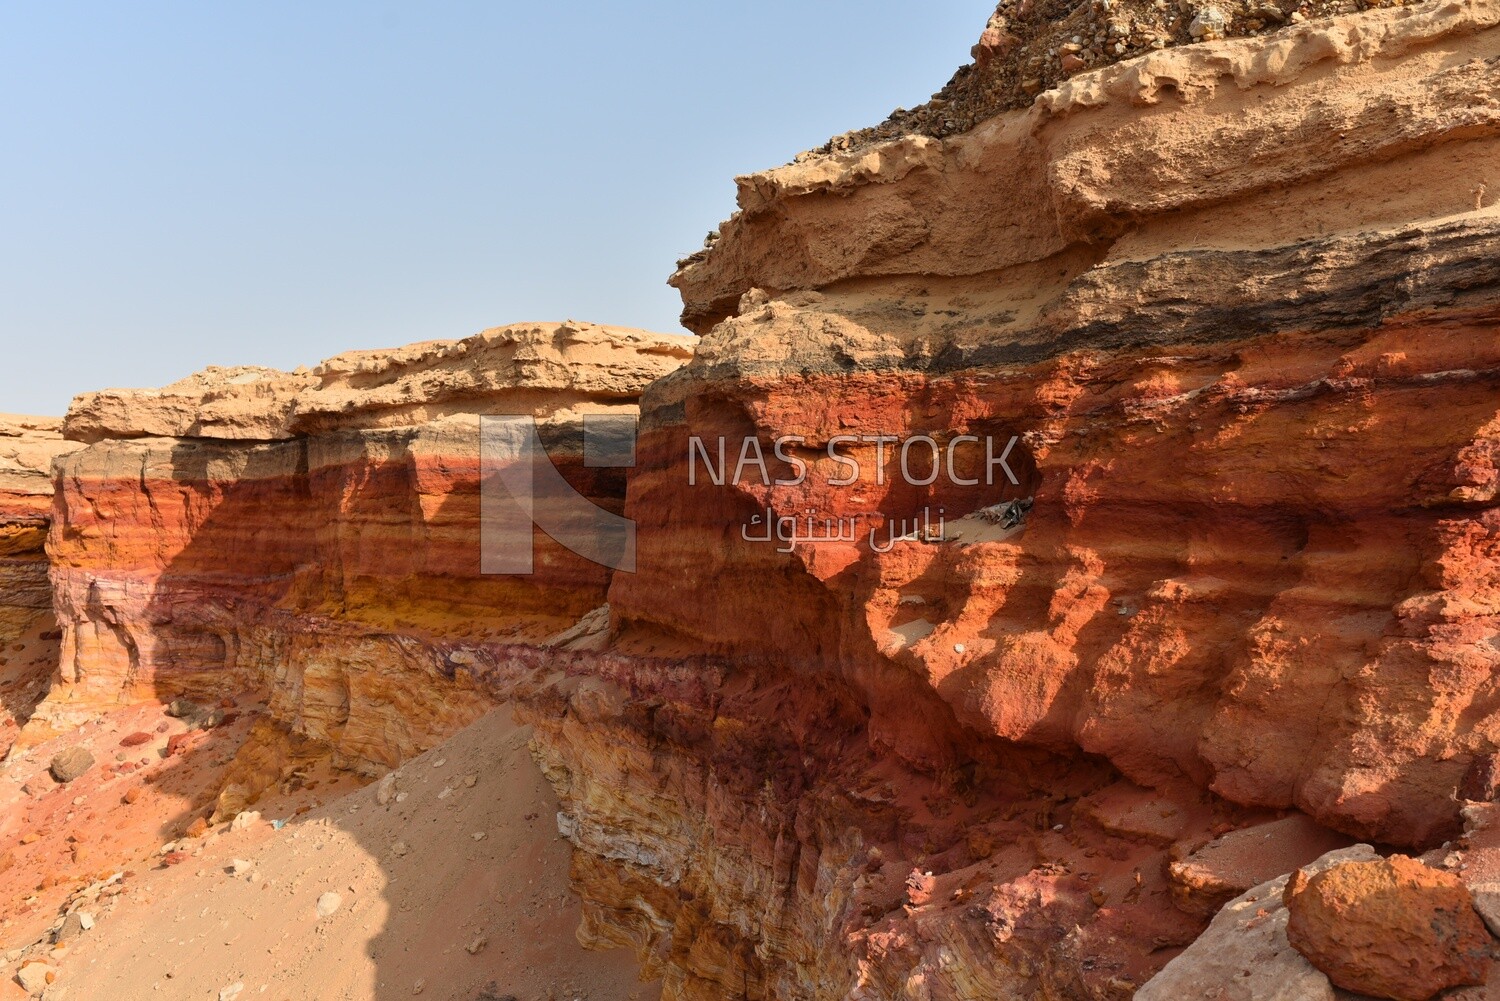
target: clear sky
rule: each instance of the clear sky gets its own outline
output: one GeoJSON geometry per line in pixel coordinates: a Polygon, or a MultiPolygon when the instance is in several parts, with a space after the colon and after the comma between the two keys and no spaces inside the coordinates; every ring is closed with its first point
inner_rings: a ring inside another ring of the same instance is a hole
{"type": "Polygon", "coordinates": [[[894,108],[923,102],[964,61],[994,6],[986,0],[801,0],[537,3],[483,2],[26,2],[0,0],[0,412],[61,413],[74,393],[99,387],[162,385],[208,364],[306,365],[343,350],[468,335],[486,327],[523,320],[576,318],[676,332],[679,300],[664,283],[674,264],[733,210],[733,175],[776,165],[844,130],[878,123],[894,108]]]}

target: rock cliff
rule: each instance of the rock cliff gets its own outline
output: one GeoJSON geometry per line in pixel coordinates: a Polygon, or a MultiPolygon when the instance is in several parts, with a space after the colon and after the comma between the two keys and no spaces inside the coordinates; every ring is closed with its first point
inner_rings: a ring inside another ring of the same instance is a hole
{"type": "Polygon", "coordinates": [[[47,418],[0,415],[0,729],[0,749],[8,750],[16,735],[16,727],[29,719],[35,705],[45,693],[57,663],[59,631],[53,613],[44,545],[52,513],[52,460],[80,447],[62,438],[60,421],[47,418]]]}
{"type": "Polygon", "coordinates": [[[557,792],[587,944],[631,947],[670,999],[1127,998],[1201,934],[1217,907],[1357,839],[1425,851],[1460,833],[1462,800],[1490,799],[1500,739],[1500,481],[1500,210],[1499,5],[1472,0],[1379,9],[1145,53],[1046,81],[1030,103],[1001,98],[965,130],[864,138],[739,181],[739,213],[673,277],[698,342],[578,324],[505,327],[467,340],[340,356],[311,371],[212,370],[162,389],[80,396],[64,427],[83,448],[59,460],[49,548],[62,666],[27,730],[39,739],[114,704],[244,692],[267,701],[269,717],[230,768],[217,808],[228,817],[312,753],[370,775],[427,749],[501,700],[533,727],[532,754],[557,792]],[[554,464],[579,495],[634,522],[633,564],[612,572],[538,532],[534,574],[481,575],[480,415],[535,416],[554,464]],[[584,418],[639,416],[633,468],[588,462],[584,418]]]}
{"type": "Polygon", "coordinates": [[[479,414],[535,414],[556,463],[586,497],[617,511],[624,499],[623,469],[585,467],[579,430],[587,416],[633,414],[639,388],[685,361],[689,340],[570,323],[499,328],[465,340],[341,355],[312,370],[284,373],[260,369],[210,370],[159,391],[108,391],[79,397],[65,422],[70,437],[91,443],[58,464],[57,524],[50,543],[53,595],[63,627],[61,668],[31,730],[38,737],[117,703],[255,691],[273,698],[272,714],[299,738],[317,741],[350,767],[392,766],[475,718],[483,703],[432,641],[538,641],[569,627],[605,601],[606,572],[541,537],[536,551],[540,572],[523,579],[479,575],[479,414]]]}

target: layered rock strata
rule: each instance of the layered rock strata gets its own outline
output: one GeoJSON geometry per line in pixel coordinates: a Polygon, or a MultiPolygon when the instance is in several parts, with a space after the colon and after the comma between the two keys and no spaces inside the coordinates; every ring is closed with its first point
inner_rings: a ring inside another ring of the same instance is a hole
{"type": "Polygon", "coordinates": [[[535,416],[556,464],[582,494],[606,509],[622,506],[624,469],[585,466],[580,428],[586,416],[631,416],[640,387],[685,360],[687,340],[573,323],[499,328],[469,339],[339,356],[310,371],[211,370],[160,391],[108,391],[78,398],[66,421],[69,436],[92,443],[58,465],[58,521],[51,538],[52,586],[63,630],[61,670],[39,714],[55,726],[121,702],[211,697],[226,691],[260,691],[272,697],[271,713],[299,737],[319,741],[350,766],[393,765],[475,718],[484,700],[454,683],[455,665],[428,643],[433,639],[508,642],[544,639],[605,602],[606,572],[539,534],[536,573],[525,578],[480,575],[479,417],[484,414],[535,416]]]}
{"type": "Polygon", "coordinates": [[[688,325],[705,336],[691,364],[648,389],[627,512],[641,523],[638,574],[616,576],[610,594],[620,649],[730,652],[732,667],[697,712],[678,689],[581,691],[542,751],[563,792],[596,938],[635,943],[683,997],[1123,997],[1188,934],[1164,898],[1165,853],[1186,857],[1238,809],[1298,810],[1349,836],[1424,848],[1458,831],[1457,789],[1496,752],[1496,443],[1500,222],[1488,184],[1500,160],[1496,7],[1456,3],[1384,11],[1154,54],[1082,75],[952,140],[912,137],[740,179],[740,211],[676,277],[688,325]],[[899,476],[895,452],[847,437],[1017,440],[1014,481],[973,488],[978,446],[957,453],[958,472],[918,486],[899,476]],[[694,442],[792,441],[791,460],[770,459],[772,479],[693,485],[694,442]],[[742,527],[810,514],[817,526],[858,518],[858,541],[785,547],[743,539],[742,527]],[[910,517],[941,508],[963,542],[934,545],[909,531],[910,517]],[[891,774],[891,826],[873,824],[859,776],[891,774]],[[1062,797],[1019,829],[990,826],[1041,789],[1062,797]],[[1125,887],[1107,886],[1121,842],[1134,846],[1125,887]],[[836,443],[865,473],[849,486],[827,447],[836,443]],[[1016,531],[986,534],[996,510],[1023,514],[1016,531]],[[603,742],[631,753],[597,779],[603,742]],[[1091,796],[1130,804],[1100,813],[1091,796]]]}
{"type": "Polygon", "coordinates": [[[331,749],[341,765],[370,770],[405,759],[505,698],[536,728],[532,752],[558,792],[589,944],[630,946],[672,999],[1126,998],[1198,936],[1221,901],[1352,837],[1425,850],[1459,831],[1459,800],[1495,798],[1500,555],[1496,507],[1500,215],[1493,206],[1500,154],[1500,7],[1481,1],[1385,10],[1161,51],[1081,74],[955,137],[910,136],[740,179],[740,212],[674,278],[699,344],[579,325],[507,328],[467,340],[340,357],[313,371],[219,370],[155,391],[80,397],[65,427],[85,448],[60,462],[51,578],[63,634],[63,665],[36,724],[57,726],[116,702],[247,689],[267,697],[274,722],[243,753],[219,806],[232,813],[300,755],[331,749]],[[479,414],[533,414],[561,472],[588,499],[635,521],[632,569],[611,572],[538,535],[534,575],[481,575],[479,414]],[[632,470],[583,462],[581,417],[640,415],[632,470]],[[1265,857],[1244,854],[1248,829],[1297,832],[1265,857]]]}
{"type": "Polygon", "coordinates": [[[63,440],[59,419],[0,415],[0,729],[0,749],[8,749],[16,734],[15,727],[27,721],[56,669],[60,634],[52,610],[45,542],[52,513],[52,461],[79,446],[63,440]]]}

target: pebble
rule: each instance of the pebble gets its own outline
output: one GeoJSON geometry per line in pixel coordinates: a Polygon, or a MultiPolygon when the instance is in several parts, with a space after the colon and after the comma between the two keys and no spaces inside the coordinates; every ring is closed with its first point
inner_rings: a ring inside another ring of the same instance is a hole
{"type": "Polygon", "coordinates": [[[222,989],[218,992],[218,997],[219,1001],[231,1001],[239,995],[244,989],[244,984],[241,982],[237,982],[222,989]]]}
{"type": "Polygon", "coordinates": [[[241,831],[249,828],[260,821],[261,815],[259,811],[245,811],[236,815],[231,824],[231,831],[241,831]]]}
{"type": "Polygon", "coordinates": [[[387,806],[394,800],[396,793],[396,774],[392,772],[383,777],[378,784],[376,790],[376,800],[379,806],[387,806]]]}
{"type": "Polygon", "coordinates": [[[327,918],[331,916],[341,907],[342,899],[339,894],[330,891],[323,894],[318,898],[316,907],[318,918],[327,918]]]}
{"type": "Polygon", "coordinates": [[[228,868],[231,874],[235,876],[242,876],[250,872],[253,867],[253,863],[247,860],[235,858],[237,859],[232,859],[228,868]]]}

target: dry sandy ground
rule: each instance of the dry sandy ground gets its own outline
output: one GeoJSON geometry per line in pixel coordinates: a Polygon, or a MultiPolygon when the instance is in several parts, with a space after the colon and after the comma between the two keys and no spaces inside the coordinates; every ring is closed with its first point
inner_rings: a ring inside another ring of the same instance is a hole
{"type": "MultiPolygon", "coordinates": [[[[186,853],[176,865],[146,868],[71,907],[92,919],[92,928],[77,932],[54,963],[43,948],[24,958],[52,962],[56,978],[43,997],[71,1001],[117,1001],[142,998],[293,1001],[424,997],[484,1001],[512,996],[519,1000],[650,1001],[660,996],[659,986],[639,984],[636,965],[629,954],[586,952],[574,938],[580,909],[567,890],[568,845],[556,834],[556,800],[526,751],[527,734],[501,709],[399,770],[394,777],[348,794],[275,829],[271,815],[241,830],[222,825],[204,838],[183,840],[186,853]]],[[[12,980],[0,998],[26,996],[12,980]]]]}

